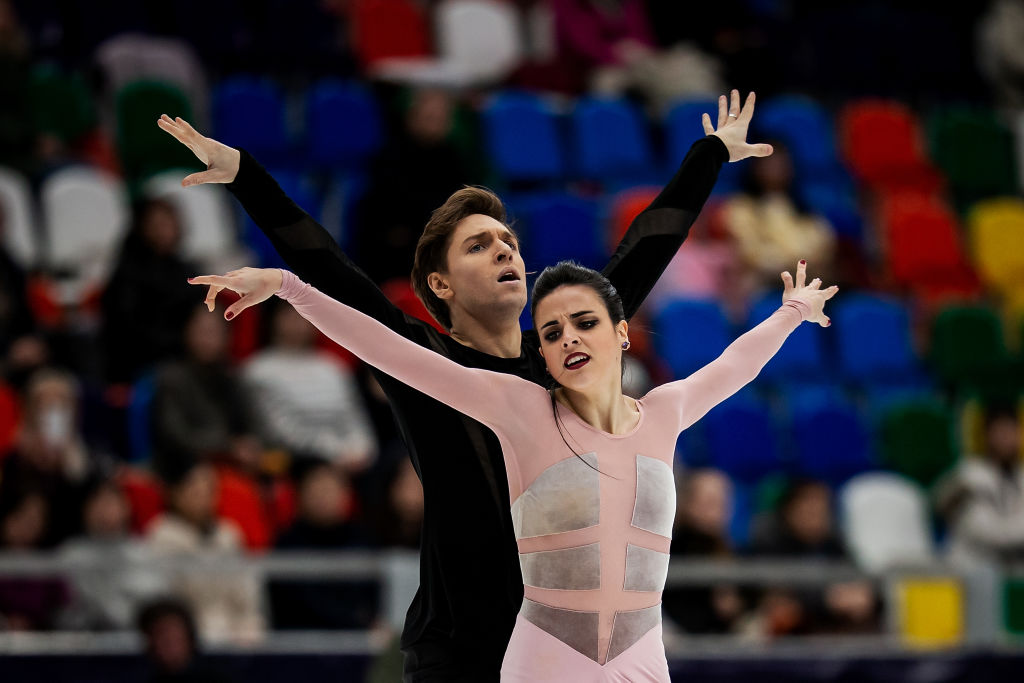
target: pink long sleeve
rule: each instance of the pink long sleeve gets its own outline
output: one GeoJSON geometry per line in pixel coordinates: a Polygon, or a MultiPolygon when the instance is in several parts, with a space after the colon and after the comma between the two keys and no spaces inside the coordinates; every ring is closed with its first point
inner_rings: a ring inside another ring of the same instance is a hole
{"type": "Polygon", "coordinates": [[[674,401],[680,409],[680,431],[687,428],[696,422],[712,408],[732,395],[755,378],[761,370],[779,350],[790,333],[795,330],[810,313],[811,307],[805,300],[793,298],[787,301],[770,317],[737,339],[725,349],[719,357],[685,379],[666,384],[650,392],[648,397],[656,400],[667,399],[674,401]]]}

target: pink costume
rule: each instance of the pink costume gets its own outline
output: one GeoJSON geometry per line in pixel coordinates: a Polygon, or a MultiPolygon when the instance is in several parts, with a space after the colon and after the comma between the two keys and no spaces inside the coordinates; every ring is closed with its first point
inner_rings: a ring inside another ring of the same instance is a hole
{"type": "MultiPolygon", "coordinates": [[[[811,309],[805,301],[791,299],[768,319],[732,343],[720,357],[686,379],[665,384],[637,400],[640,420],[629,434],[615,435],[599,431],[558,403],[557,410],[566,438],[580,458],[565,445],[553,414],[551,397],[544,388],[516,376],[461,366],[394,333],[380,322],[332,299],[285,271],[280,296],[332,339],[375,367],[489,426],[502,445],[526,595],[502,665],[502,681],[670,681],[661,635],[661,596],[667,573],[671,533],[676,507],[672,461],[678,434],[754,378],[811,309]]],[[[467,562],[472,562],[472,539],[467,539],[467,562]]]]}

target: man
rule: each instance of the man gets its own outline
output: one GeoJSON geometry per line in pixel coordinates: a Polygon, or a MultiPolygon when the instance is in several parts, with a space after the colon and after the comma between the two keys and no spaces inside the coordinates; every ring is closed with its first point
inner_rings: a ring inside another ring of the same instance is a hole
{"type": "MultiPolygon", "coordinates": [[[[519,255],[517,239],[506,225],[504,207],[495,195],[473,187],[460,190],[433,214],[417,246],[412,285],[431,313],[451,334],[447,335],[400,312],[344,254],[323,227],[288,199],[267,173],[249,155],[202,136],[182,120],[164,116],[158,125],[190,148],[209,169],[184,178],[183,186],[212,182],[226,183],[296,275],[330,296],[368,314],[404,336],[466,366],[511,373],[546,386],[547,382],[536,331],[522,332],[518,320],[526,301],[525,268],[519,255]]],[[[425,510],[421,546],[420,586],[407,615],[402,638],[406,681],[498,681],[501,663],[524,595],[500,443],[489,429],[382,373],[374,372],[391,403],[399,427],[423,485],[425,510]]],[[[744,141],[755,103],[752,92],[741,110],[739,91],[732,91],[731,103],[720,97],[717,132],[706,114],[702,121],[707,137],[695,143],[671,182],[631,226],[604,272],[621,293],[627,318],[632,317],[676,251],[710,193],[722,163],[772,153],[769,145],[749,145],[744,141]]],[[[275,294],[253,291],[225,310],[226,319],[275,294]]],[[[206,299],[211,311],[219,289],[212,286],[206,299]]]]}

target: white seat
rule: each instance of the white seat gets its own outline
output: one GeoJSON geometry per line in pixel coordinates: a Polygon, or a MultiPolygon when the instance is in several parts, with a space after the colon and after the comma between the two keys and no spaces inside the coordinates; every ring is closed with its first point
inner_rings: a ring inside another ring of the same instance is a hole
{"type": "Polygon", "coordinates": [[[56,172],[44,182],[41,192],[41,200],[47,240],[46,262],[49,267],[63,274],[59,279],[57,295],[64,304],[80,303],[83,298],[102,286],[108,277],[129,222],[129,204],[122,180],[92,167],[76,166],[56,172]]]}
{"type": "Polygon", "coordinates": [[[880,472],[873,472],[860,475],[850,480],[840,492],[841,516],[846,543],[859,566],[868,571],[881,571],[894,566],[919,566],[934,562],[936,554],[930,528],[927,499],[923,490],[916,484],[896,474],[880,472]]]}
{"type": "Polygon", "coordinates": [[[436,9],[435,20],[439,51],[442,61],[459,65],[467,69],[480,81],[497,81],[508,75],[523,59],[524,45],[519,16],[512,4],[495,0],[445,0],[436,9]]]}
{"type": "Polygon", "coordinates": [[[25,177],[12,169],[0,167],[0,211],[3,215],[4,228],[2,237],[4,246],[14,261],[28,271],[36,265],[38,258],[37,224],[30,186],[25,177]]]}
{"type": "Polygon", "coordinates": [[[182,227],[182,255],[186,258],[195,261],[206,271],[216,270],[228,259],[233,259],[239,248],[235,218],[227,191],[222,186],[208,184],[185,188],[181,186],[181,179],[190,172],[182,170],[171,170],[156,175],[147,180],[143,188],[146,197],[166,199],[176,208],[182,227]]]}

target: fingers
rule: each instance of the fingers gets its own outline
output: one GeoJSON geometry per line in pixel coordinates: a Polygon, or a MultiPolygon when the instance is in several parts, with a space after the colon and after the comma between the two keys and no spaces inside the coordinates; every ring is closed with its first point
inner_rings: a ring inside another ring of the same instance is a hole
{"type": "Polygon", "coordinates": [[[831,299],[839,290],[839,287],[836,285],[834,285],[824,290],[825,298],[827,300],[831,299]]]}
{"type": "Polygon", "coordinates": [[[727,120],[728,105],[726,96],[723,95],[719,97],[718,104],[718,121],[717,128],[720,130],[727,120]]]}
{"type": "Polygon", "coordinates": [[[213,312],[216,305],[216,299],[218,295],[223,289],[223,287],[214,286],[210,286],[204,302],[207,306],[209,312],[213,312]]]}
{"type": "Polygon", "coordinates": [[[158,119],[157,123],[160,128],[171,135],[177,140],[183,144],[186,144],[185,134],[181,127],[176,125],[167,115],[163,115],[158,119]]]}
{"type": "Polygon", "coordinates": [[[209,275],[205,275],[203,276],[197,276],[188,279],[188,283],[192,285],[207,285],[218,286],[222,288],[231,288],[232,283],[230,278],[225,276],[209,275]]]}
{"type": "Polygon", "coordinates": [[[814,289],[819,289],[821,284],[821,282],[820,278],[815,277],[808,286],[809,288],[814,289]]]}
{"type": "MultiPolygon", "coordinates": [[[[749,123],[752,117],[755,106],[755,94],[752,90],[748,95],[744,103],[743,107],[738,113],[738,119],[745,123],[749,123]]],[[[739,96],[737,90],[736,95],[737,101],[739,96]]]]}
{"type": "Polygon", "coordinates": [[[795,284],[797,288],[801,288],[805,286],[806,278],[806,260],[801,259],[797,264],[795,284]]]}
{"type": "Polygon", "coordinates": [[[729,112],[727,112],[735,118],[738,118],[740,113],[740,97],[738,89],[733,89],[731,92],[729,112]]]}
{"type": "Polygon", "coordinates": [[[772,145],[768,144],[754,144],[747,146],[748,152],[748,156],[757,157],[766,157],[771,155],[774,151],[772,145]]]}
{"type": "Polygon", "coordinates": [[[217,182],[217,173],[213,169],[195,173],[186,176],[182,181],[182,187],[188,187],[208,183],[217,182]]]}
{"type": "Polygon", "coordinates": [[[714,133],[714,129],[711,124],[710,117],[707,113],[702,115],[702,123],[704,131],[706,135],[710,135],[714,133]]]}
{"type": "Polygon", "coordinates": [[[231,320],[247,308],[258,302],[255,297],[250,294],[246,294],[227,308],[225,311],[224,316],[226,320],[231,320]]]}
{"type": "Polygon", "coordinates": [[[180,117],[176,117],[175,122],[184,129],[187,134],[200,138],[202,137],[187,121],[180,117]]]}

